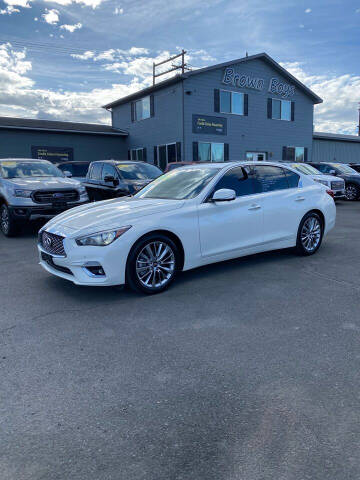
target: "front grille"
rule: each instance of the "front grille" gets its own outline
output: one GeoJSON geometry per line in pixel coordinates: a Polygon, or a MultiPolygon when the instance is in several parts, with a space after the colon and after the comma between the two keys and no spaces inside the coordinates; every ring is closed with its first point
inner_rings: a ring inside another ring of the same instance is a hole
{"type": "Polygon", "coordinates": [[[60,266],[54,263],[52,257],[49,255],[43,252],[41,252],[41,257],[50,267],[63,273],[65,273],[69,275],[73,275],[72,271],[68,268],[66,267],[60,266]]]}
{"type": "Polygon", "coordinates": [[[59,202],[74,202],[79,200],[79,192],[74,189],[69,189],[65,190],[39,190],[32,193],[32,198],[35,203],[42,203],[40,204],[59,202]]]}
{"type": "Polygon", "coordinates": [[[331,184],[331,189],[334,190],[343,190],[344,188],[344,182],[340,181],[332,181],[331,184]]]}
{"type": "Polygon", "coordinates": [[[43,249],[47,252],[56,255],[66,256],[63,244],[64,237],[44,231],[39,234],[39,242],[43,249]]]}

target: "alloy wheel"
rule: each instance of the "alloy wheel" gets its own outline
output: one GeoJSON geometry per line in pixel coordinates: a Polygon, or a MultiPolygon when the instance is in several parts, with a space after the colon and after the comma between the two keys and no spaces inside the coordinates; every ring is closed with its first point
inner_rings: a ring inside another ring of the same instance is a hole
{"type": "Polygon", "coordinates": [[[10,222],[8,210],[4,204],[1,209],[1,229],[5,235],[9,232],[9,228],[10,228],[9,224],[10,222]]]}
{"type": "Polygon", "coordinates": [[[315,217],[311,216],[312,217],[307,218],[303,225],[301,232],[301,242],[304,248],[307,252],[311,252],[315,250],[318,246],[321,240],[321,225],[319,220],[315,217]]]}
{"type": "Polygon", "coordinates": [[[357,198],[358,192],[355,186],[353,185],[347,185],[345,191],[345,195],[347,200],[354,200],[357,198]]]}
{"type": "Polygon", "coordinates": [[[151,288],[155,289],[164,287],[171,279],[175,272],[175,255],[170,245],[162,241],[155,241],[149,243],[142,248],[136,259],[136,272],[138,279],[143,286],[147,288],[151,288]]]}

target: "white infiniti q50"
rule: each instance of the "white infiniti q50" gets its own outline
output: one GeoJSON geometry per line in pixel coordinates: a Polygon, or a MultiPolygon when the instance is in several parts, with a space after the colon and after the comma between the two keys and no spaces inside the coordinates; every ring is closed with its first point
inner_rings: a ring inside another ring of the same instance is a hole
{"type": "Polygon", "coordinates": [[[324,236],[335,226],[336,208],[333,200],[323,186],[288,166],[273,162],[231,162],[193,165],[174,170],[156,179],[134,196],[103,201],[74,208],[59,215],[47,223],[39,232],[39,244],[40,264],[49,272],[80,285],[102,286],[127,284],[134,289],[147,293],[157,293],[168,287],[178,271],[269,250],[293,247],[302,255],[311,255],[318,250],[324,236]]]}

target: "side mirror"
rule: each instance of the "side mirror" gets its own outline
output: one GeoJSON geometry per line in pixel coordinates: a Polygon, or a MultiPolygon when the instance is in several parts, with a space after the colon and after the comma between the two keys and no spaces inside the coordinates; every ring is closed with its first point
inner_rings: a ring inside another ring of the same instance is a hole
{"type": "Polygon", "coordinates": [[[330,170],[329,173],[331,175],[336,175],[336,171],[334,170],[330,170]]]}
{"type": "Polygon", "coordinates": [[[72,173],[69,171],[66,170],[63,172],[66,178],[67,176],[68,178],[72,177],[72,173]]]}
{"type": "Polygon", "coordinates": [[[115,176],[110,175],[106,175],[104,178],[104,182],[107,183],[111,183],[115,186],[117,186],[119,184],[119,180],[114,177],[115,176]]]}
{"type": "Polygon", "coordinates": [[[230,189],[218,189],[220,190],[215,191],[211,199],[213,203],[214,202],[225,202],[235,200],[236,196],[236,194],[234,190],[230,189]]]}

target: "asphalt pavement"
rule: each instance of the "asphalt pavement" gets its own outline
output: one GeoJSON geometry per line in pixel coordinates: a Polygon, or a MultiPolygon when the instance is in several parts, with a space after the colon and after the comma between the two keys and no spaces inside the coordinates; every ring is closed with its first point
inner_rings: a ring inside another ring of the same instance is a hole
{"type": "Polygon", "coordinates": [[[83,288],[50,275],[38,266],[35,225],[18,238],[0,240],[0,480],[359,480],[360,473],[360,203],[340,202],[338,206],[337,226],[325,240],[319,254],[306,258],[298,257],[288,250],[257,255],[182,273],[169,290],[157,296],[144,296],[119,288],[83,288]]]}

